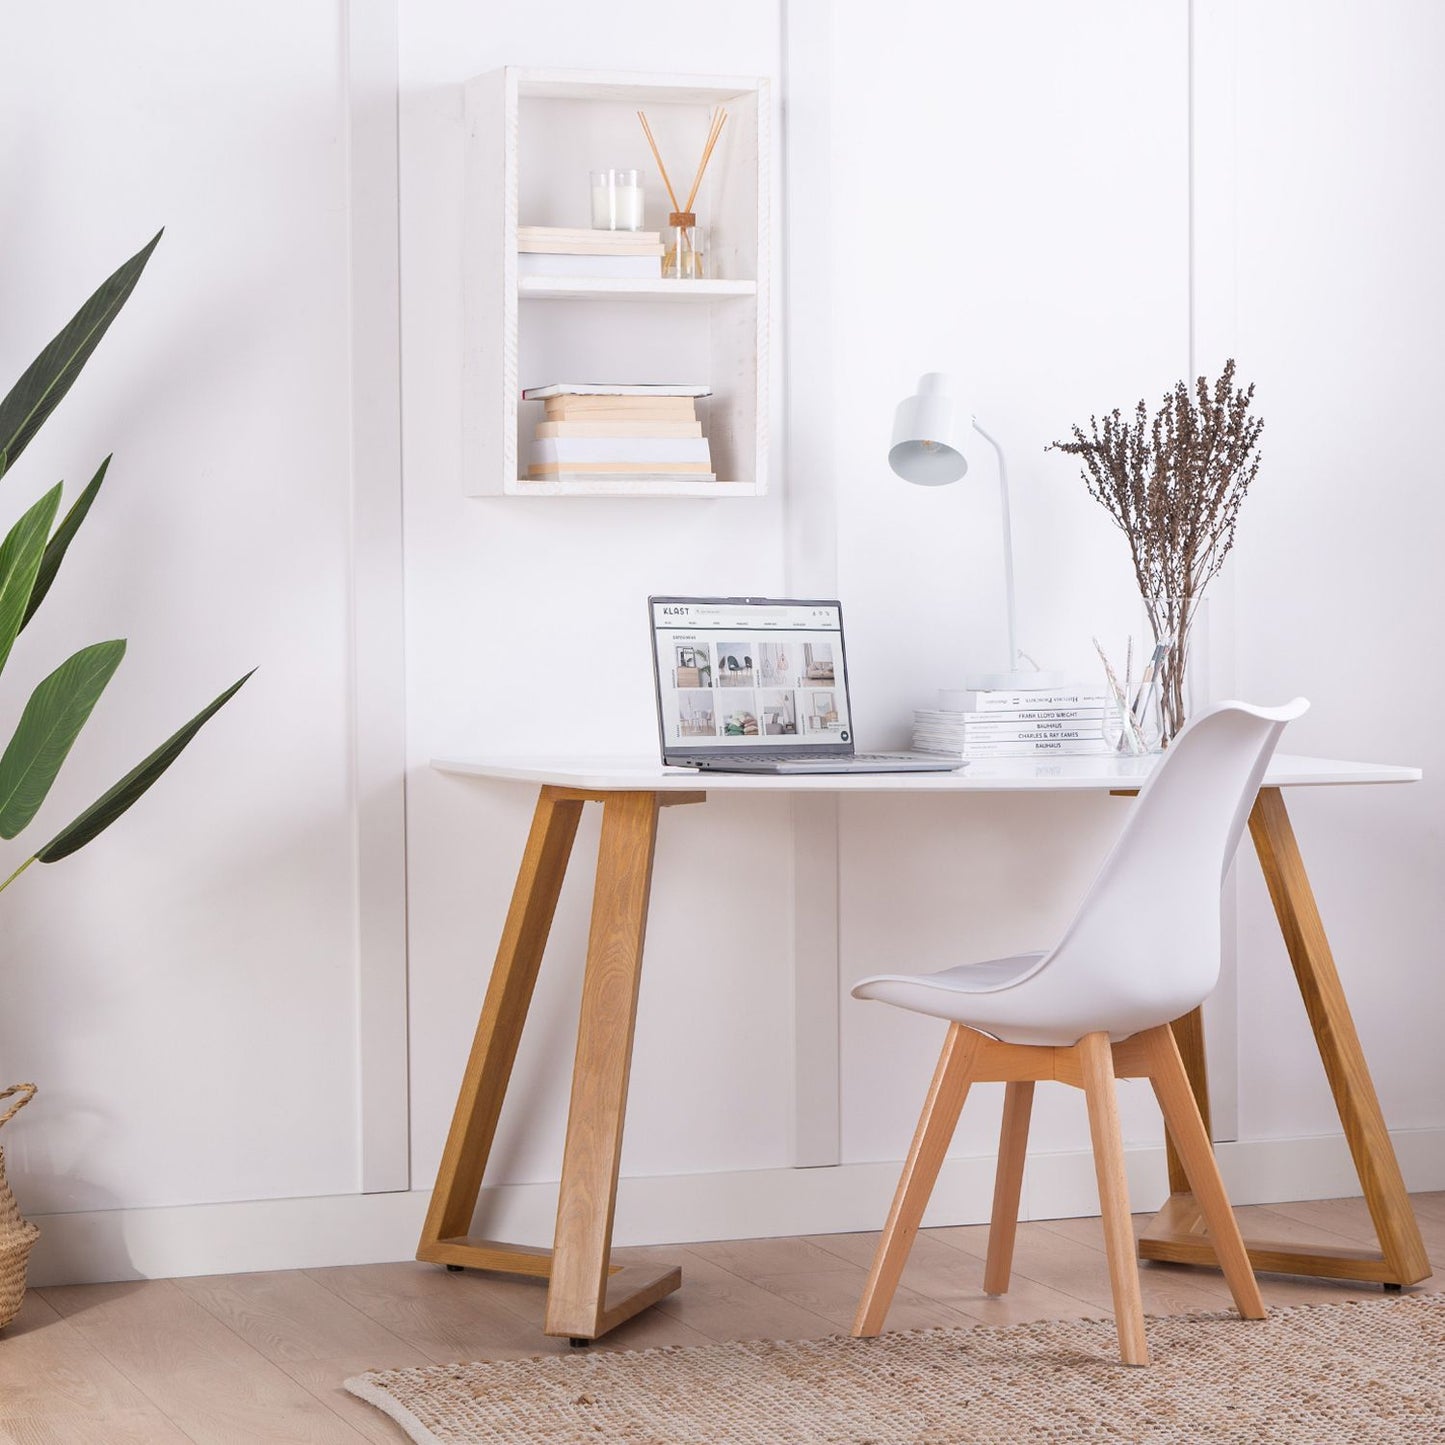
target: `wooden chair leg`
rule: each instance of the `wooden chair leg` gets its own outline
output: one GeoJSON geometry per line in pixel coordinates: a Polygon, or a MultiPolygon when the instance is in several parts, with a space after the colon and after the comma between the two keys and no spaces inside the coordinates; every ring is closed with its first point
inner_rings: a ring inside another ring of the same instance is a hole
{"type": "Polygon", "coordinates": [[[1111,1046],[1107,1034],[1100,1032],[1087,1035],[1076,1044],[1089,1118],[1121,1358],[1126,1365],[1144,1366],[1149,1363],[1119,1120],[1111,1046]]]}
{"type": "Polygon", "coordinates": [[[1004,1107],[983,1287],[988,1295],[1004,1295],[1008,1290],[1020,1205],[1021,1191],[1034,1090],[1034,1081],[1017,1081],[1006,1084],[1004,1107]]]}
{"type": "Polygon", "coordinates": [[[950,1025],[943,1048],[860,1303],[851,1334],[860,1338],[879,1334],[968,1093],[971,1066],[983,1036],[956,1024],[950,1025]]]}
{"type": "Polygon", "coordinates": [[[1139,1037],[1147,1051],[1149,1077],[1194,1197],[1204,1216],[1210,1239],[1241,1316],[1248,1319],[1265,1319],[1266,1310],[1199,1111],[1173,1032],[1167,1026],[1147,1031],[1139,1037]]]}

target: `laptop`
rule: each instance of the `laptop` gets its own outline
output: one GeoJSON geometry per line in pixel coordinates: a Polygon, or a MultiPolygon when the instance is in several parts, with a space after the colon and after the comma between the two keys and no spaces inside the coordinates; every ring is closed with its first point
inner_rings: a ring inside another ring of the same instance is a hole
{"type": "Polygon", "coordinates": [[[840,604],[837,600],[649,597],[658,716],[664,763],[713,771],[787,774],[869,772],[941,772],[959,769],[960,761],[909,753],[857,754],[854,745],[840,604]]]}

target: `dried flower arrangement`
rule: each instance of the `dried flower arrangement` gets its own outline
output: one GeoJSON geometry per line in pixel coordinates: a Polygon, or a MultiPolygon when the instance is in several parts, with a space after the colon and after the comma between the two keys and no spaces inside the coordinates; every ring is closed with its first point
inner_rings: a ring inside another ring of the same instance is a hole
{"type": "Polygon", "coordinates": [[[1170,648],[1161,665],[1161,741],[1165,746],[1185,723],[1187,643],[1202,594],[1232,548],[1239,508],[1259,469],[1258,441],[1264,422],[1250,414],[1255,389],[1235,387],[1235,360],[1229,359],[1215,383],[1199,376],[1192,391],[1184,380],[1177,383],[1152,418],[1142,398],[1129,421],[1116,409],[1101,420],[1091,416],[1088,433],[1075,424],[1071,441],[1055,441],[1048,447],[1082,459],[1082,480],[1128,538],[1137,581],[1156,643],[1170,648]]]}

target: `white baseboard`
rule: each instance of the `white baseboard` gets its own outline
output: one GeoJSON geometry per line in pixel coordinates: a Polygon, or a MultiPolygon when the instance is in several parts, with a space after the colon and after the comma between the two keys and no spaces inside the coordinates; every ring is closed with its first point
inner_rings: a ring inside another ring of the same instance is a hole
{"type": "MultiPolygon", "coordinates": [[[[31,1262],[31,1283],[43,1285],[305,1268],[411,1259],[426,1211],[428,1190],[37,1216],[42,1233],[31,1262]]],[[[882,1226],[897,1177],[898,1162],[623,1179],[620,1186],[615,1237],[619,1245],[871,1230],[882,1226]]],[[[1341,1136],[1221,1143],[1217,1153],[1233,1202],[1243,1204],[1359,1195],[1360,1189],[1341,1136]]],[[[1097,1207],[1092,1158],[1086,1151],[1030,1156],[1024,1185],[1023,1217],[1041,1219],[1095,1214],[1097,1207]]],[[[555,1184],[490,1187],[482,1194],[486,1235],[525,1244],[549,1245],[555,1220],[555,1184]]],[[[925,1224],[983,1223],[991,1210],[993,1157],[970,1157],[946,1161],[925,1224]]],[[[1392,1136],[1409,1189],[1445,1190],[1445,1129],[1400,1132],[1392,1136]]],[[[1128,1152],[1131,1199],[1136,1210],[1157,1208],[1166,1194],[1163,1150],[1153,1147],[1128,1152]]]]}

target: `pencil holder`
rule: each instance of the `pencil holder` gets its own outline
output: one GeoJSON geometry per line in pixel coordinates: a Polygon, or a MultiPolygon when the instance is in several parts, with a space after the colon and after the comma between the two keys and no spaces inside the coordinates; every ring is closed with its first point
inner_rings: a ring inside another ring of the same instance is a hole
{"type": "Polygon", "coordinates": [[[699,280],[704,278],[704,259],[702,247],[702,233],[692,212],[673,212],[669,216],[666,249],[663,260],[663,276],[668,279],[699,280]]]}

